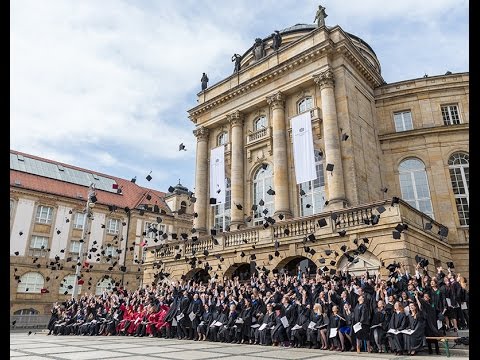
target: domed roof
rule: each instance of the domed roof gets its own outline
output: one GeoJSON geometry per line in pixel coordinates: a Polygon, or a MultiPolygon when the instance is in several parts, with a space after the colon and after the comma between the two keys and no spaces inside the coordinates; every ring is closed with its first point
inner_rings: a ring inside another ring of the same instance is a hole
{"type": "Polygon", "coordinates": [[[183,186],[180,182],[180,179],[179,182],[174,188],[174,193],[179,194],[187,194],[189,193],[189,189],[183,186]]]}

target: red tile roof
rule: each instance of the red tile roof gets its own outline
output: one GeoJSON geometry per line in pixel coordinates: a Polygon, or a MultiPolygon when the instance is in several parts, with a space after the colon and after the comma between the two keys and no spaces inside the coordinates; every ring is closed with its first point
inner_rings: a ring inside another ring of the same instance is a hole
{"type": "MultiPolygon", "coordinates": [[[[114,180],[122,190],[121,194],[96,189],[97,204],[114,205],[122,209],[126,207],[132,209],[136,208],[139,204],[157,205],[168,214],[172,213],[166,204],[164,198],[166,193],[156,190],[142,187],[128,180],[90,170],[77,167],[28,154],[10,150],[11,153],[18,154],[34,159],[60,165],[81,171],[88,172],[92,172],[110,179],[114,180]],[[151,200],[146,199],[147,194],[151,194],[151,200]]],[[[41,176],[20,171],[10,169],[10,186],[13,187],[26,189],[54,195],[62,196],[75,199],[79,199],[80,194],[85,201],[87,197],[88,188],[84,186],[41,176]]]]}

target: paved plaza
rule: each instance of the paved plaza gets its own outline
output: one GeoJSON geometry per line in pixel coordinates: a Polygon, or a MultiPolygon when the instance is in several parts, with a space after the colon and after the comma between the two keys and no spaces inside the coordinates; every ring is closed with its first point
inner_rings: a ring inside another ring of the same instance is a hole
{"type": "MultiPolygon", "coordinates": [[[[127,360],[156,359],[184,360],[199,359],[257,360],[262,359],[311,360],[317,359],[326,360],[353,360],[356,356],[365,359],[394,359],[399,360],[412,359],[411,356],[396,356],[392,354],[346,353],[341,353],[311,349],[294,349],[262,346],[189,341],[185,340],[153,338],[89,336],[48,336],[44,333],[33,333],[29,336],[27,331],[10,333],[10,358],[16,360],[64,359],[73,360],[100,359],[123,359],[127,360]]],[[[450,359],[443,355],[429,355],[422,354],[412,357],[416,359],[450,359]]],[[[452,354],[451,359],[468,359],[468,354],[452,354]]]]}

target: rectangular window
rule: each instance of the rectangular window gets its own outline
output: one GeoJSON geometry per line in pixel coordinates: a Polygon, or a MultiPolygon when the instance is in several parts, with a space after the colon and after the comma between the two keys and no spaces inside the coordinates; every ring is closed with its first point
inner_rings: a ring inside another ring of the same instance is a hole
{"type": "Polygon", "coordinates": [[[112,245],[113,246],[107,246],[105,249],[105,257],[109,257],[107,256],[111,255],[111,258],[117,258],[118,256],[117,249],[118,248],[112,245]]]}
{"type": "Polygon", "coordinates": [[[154,239],[158,234],[158,224],[156,223],[145,222],[145,225],[144,230],[146,234],[146,237],[150,239],[154,239]]]}
{"type": "Polygon", "coordinates": [[[80,251],[80,241],[73,241],[73,239],[70,243],[70,254],[73,254],[78,255],[80,251]]]}
{"type": "Polygon", "coordinates": [[[110,234],[118,234],[119,232],[119,220],[117,219],[110,219],[108,220],[107,229],[107,233],[110,234]]]}
{"type": "Polygon", "coordinates": [[[52,220],[53,209],[54,208],[41,205],[37,207],[37,210],[35,220],[37,223],[50,224],[51,224],[52,220]]]}
{"type": "Polygon", "coordinates": [[[83,229],[85,218],[86,214],[80,213],[76,213],[74,217],[73,227],[76,229],[83,229]]]}
{"type": "Polygon", "coordinates": [[[412,116],[410,111],[401,111],[403,112],[398,112],[394,113],[394,120],[396,132],[406,131],[408,130],[412,130],[413,128],[412,116]]]}
{"type": "Polygon", "coordinates": [[[460,124],[460,121],[458,107],[457,105],[443,105],[445,106],[441,106],[441,109],[444,125],[453,125],[460,124]]]}
{"type": "Polygon", "coordinates": [[[45,257],[47,254],[47,247],[48,249],[49,239],[46,237],[33,235],[30,242],[29,252],[29,256],[41,257],[45,257]]]}

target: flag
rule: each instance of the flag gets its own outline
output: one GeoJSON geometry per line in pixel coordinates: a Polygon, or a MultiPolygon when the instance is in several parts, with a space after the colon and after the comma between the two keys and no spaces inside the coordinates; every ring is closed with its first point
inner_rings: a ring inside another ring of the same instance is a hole
{"type": "Polygon", "coordinates": [[[210,163],[210,198],[216,198],[216,204],[224,204],[225,202],[226,185],[225,176],[224,151],[225,149],[224,144],[211,150],[210,163]]]}
{"type": "Polygon", "coordinates": [[[293,138],[294,161],[295,169],[296,183],[300,184],[317,179],[313,141],[311,122],[311,116],[309,110],[291,119],[291,123],[293,138]]]}

